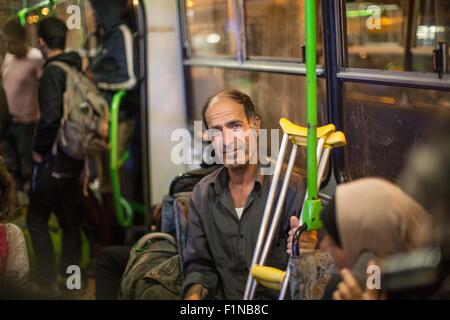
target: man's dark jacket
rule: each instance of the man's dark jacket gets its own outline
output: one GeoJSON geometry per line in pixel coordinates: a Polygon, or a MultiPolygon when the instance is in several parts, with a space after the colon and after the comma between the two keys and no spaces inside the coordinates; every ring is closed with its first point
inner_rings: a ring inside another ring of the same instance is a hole
{"type": "MultiPolygon", "coordinates": [[[[39,101],[41,116],[37,128],[34,145],[34,151],[47,159],[51,156],[57,137],[63,115],[64,99],[64,94],[66,90],[67,73],[57,66],[48,64],[56,61],[65,63],[81,72],[82,64],[81,57],[75,52],[70,52],[59,55],[47,60],[44,66],[44,72],[39,85],[39,101]]],[[[62,151],[58,149],[55,164],[54,171],[63,174],[74,174],[79,172],[83,163],[67,156],[62,151]]]]}

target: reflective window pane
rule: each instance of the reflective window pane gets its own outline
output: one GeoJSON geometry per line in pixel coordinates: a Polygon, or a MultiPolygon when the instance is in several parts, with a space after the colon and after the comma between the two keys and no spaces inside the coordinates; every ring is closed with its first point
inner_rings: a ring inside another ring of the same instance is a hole
{"type": "MultiPolygon", "coordinates": [[[[245,0],[247,48],[247,54],[251,57],[280,58],[283,60],[294,60],[299,61],[302,57],[302,52],[301,48],[305,43],[305,1],[301,0],[245,0]]],[[[321,11],[320,1],[317,0],[317,50],[319,59],[319,63],[323,64],[322,26],[321,11]]]]}
{"type": "MultiPolygon", "coordinates": [[[[267,129],[280,128],[279,121],[283,116],[297,124],[305,126],[306,122],[306,82],[304,77],[291,75],[285,75],[269,73],[240,71],[216,68],[204,68],[194,67],[190,71],[192,85],[190,107],[191,117],[190,121],[202,119],[201,111],[204,103],[208,97],[221,90],[226,89],[238,89],[250,95],[255,104],[255,108],[262,119],[262,126],[267,129]]],[[[326,84],[323,79],[319,79],[318,84],[318,116],[319,124],[324,125],[326,117],[326,84]]],[[[302,147],[296,163],[297,168],[305,169],[305,153],[302,147]]]]}
{"type": "MultiPolygon", "coordinates": [[[[66,46],[66,50],[70,50],[81,51],[83,50],[84,42],[84,32],[83,23],[80,16],[79,23],[80,21],[80,28],[69,28],[67,35],[66,46]]],[[[67,0],[57,4],[55,7],[55,16],[63,21],[68,22],[69,17],[74,15],[70,10],[71,14],[67,13],[69,6],[75,5],[82,9],[81,0],[67,0]]],[[[73,23],[76,21],[72,19],[70,22],[73,23]]]]}
{"type": "Polygon", "coordinates": [[[348,143],[344,150],[346,157],[346,165],[352,179],[371,176],[381,176],[395,181],[407,160],[410,149],[424,139],[429,131],[439,126],[441,121],[445,121],[450,111],[450,93],[443,91],[424,90],[351,83],[345,83],[345,100],[343,113],[344,125],[344,131],[347,137],[348,143]]]}
{"type": "Polygon", "coordinates": [[[95,18],[95,14],[94,10],[90,1],[84,1],[84,8],[83,12],[84,16],[85,26],[86,42],[87,40],[86,46],[87,50],[93,50],[96,48],[97,44],[97,40],[95,34],[97,30],[96,22],[95,18]]]}
{"type": "Polygon", "coordinates": [[[432,54],[438,42],[443,41],[450,42],[450,0],[377,0],[369,2],[360,0],[346,0],[348,55],[349,67],[364,68],[398,71],[409,71],[432,72],[432,54]]]}
{"type": "Polygon", "coordinates": [[[212,56],[236,56],[236,44],[232,22],[234,19],[234,1],[220,0],[186,0],[185,3],[187,27],[187,34],[190,46],[192,56],[203,56],[207,57],[212,56]]]}

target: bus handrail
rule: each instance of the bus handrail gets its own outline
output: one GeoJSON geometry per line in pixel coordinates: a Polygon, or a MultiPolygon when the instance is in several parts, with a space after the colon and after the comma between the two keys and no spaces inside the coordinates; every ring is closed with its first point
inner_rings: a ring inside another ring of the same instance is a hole
{"type": "Polygon", "coordinates": [[[126,160],[127,152],[119,159],[118,141],[119,117],[120,106],[124,97],[126,96],[126,90],[119,90],[113,97],[111,105],[110,134],[110,171],[111,181],[115,211],[117,220],[120,226],[126,228],[132,225],[134,218],[134,213],[131,204],[126,199],[122,197],[121,192],[119,173],[120,168],[126,160]]]}

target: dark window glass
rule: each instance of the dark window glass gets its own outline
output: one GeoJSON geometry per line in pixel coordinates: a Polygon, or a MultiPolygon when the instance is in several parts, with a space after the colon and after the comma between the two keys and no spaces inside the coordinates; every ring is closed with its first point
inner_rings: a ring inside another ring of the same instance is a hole
{"type": "Polygon", "coordinates": [[[346,160],[346,166],[350,173],[352,179],[370,176],[380,176],[395,180],[406,162],[410,149],[422,140],[430,130],[439,126],[450,109],[450,96],[448,92],[361,84],[347,83],[345,87],[344,130],[347,136],[348,144],[345,148],[346,160]]]}
{"type": "MultiPolygon", "coordinates": [[[[283,60],[292,60],[299,61],[302,57],[301,48],[305,43],[305,1],[293,0],[245,0],[247,48],[247,52],[250,57],[257,58],[269,58],[283,60]]],[[[317,50],[319,59],[319,63],[323,63],[322,27],[321,10],[320,1],[316,0],[317,29],[317,50]]]]}

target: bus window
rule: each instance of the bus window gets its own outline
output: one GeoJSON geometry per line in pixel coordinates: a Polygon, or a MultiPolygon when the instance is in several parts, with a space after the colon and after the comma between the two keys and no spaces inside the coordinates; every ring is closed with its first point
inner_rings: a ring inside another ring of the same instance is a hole
{"type": "MultiPolygon", "coordinates": [[[[302,47],[305,43],[305,2],[296,0],[281,0],[277,1],[267,0],[245,0],[245,13],[247,44],[247,53],[250,58],[274,58],[278,60],[288,60],[300,61],[302,58],[302,47]]],[[[323,64],[322,26],[321,9],[321,1],[316,0],[317,22],[317,52],[320,64],[323,64]]]]}
{"type": "Polygon", "coordinates": [[[67,21],[72,14],[77,14],[72,11],[68,11],[69,7],[74,6],[80,9],[80,16],[78,17],[79,27],[70,27],[67,35],[66,46],[66,51],[77,51],[81,53],[83,51],[84,41],[84,31],[81,11],[83,10],[82,7],[84,1],[80,0],[66,0],[57,3],[55,7],[55,16],[63,20],[63,21],[67,21]]]}
{"type": "Polygon", "coordinates": [[[93,50],[94,52],[88,52],[88,56],[96,55],[95,54],[95,48],[96,50],[97,44],[97,39],[95,35],[97,29],[94,11],[90,1],[85,1],[84,4],[84,9],[85,33],[87,43],[85,43],[86,49],[90,51],[91,50],[93,50]]]}
{"type": "Polygon", "coordinates": [[[437,43],[445,41],[450,44],[450,1],[442,0],[428,1],[416,1],[415,13],[416,12],[413,31],[413,42],[411,51],[412,61],[412,69],[420,71],[428,71],[432,70],[432,61],[431,56],[432,52],[435,48],[437,43]]]}
{"type": "Polygon", "coordinates": [[[432,72],[432,53],[439,41],[445,41],[450,42],[450,1],[444,0],[378,0],[369,2],[360,0],[346,0],[348,56],[349,67],[398,71],[409,71],[432,72]]]}
{"type": "MultiPolygon", "coordinates": [[[[298,124],[306,125],[306,78],[293,75],[287,75],[272,73],[229,70],[231,69],[193,67],[190,70],[190,75],[192,87],[190,105],[191,117],[190,121],[199,120],[203,119],[201,113],[203,104],[207,98],[220,90],[233,88],[241,90],[250,95],[255,104],[257,110],[263,121],[263,128],[270,129],[280,128],[279,123],[280,118],[285,117],[298,124]]],[[[318,79],[318,116],[319,124],[322,125],[326,123],[326,84],[324,79],[318,79]]],[[[300,155],[296,162],[296,167],[306,169],[304,149],[300,148],[300,155]]]]}
{"type": "Polygon", "coordinates": [[[406,162],[411,148],[422,140],[429,131],[439,126],[439,122],[449,118],[443,114],[450,110],[450,101],[448,92],[428,90],[353,83],[346,83],[344,92],[345,96],[345,106],[343,110],[344,128],[349,143],[345,149],[347,166],[351,179],[356,179],[369,176],[381,176],[389,179],[395,180],[406,162]]]}
{"type": "Polygon", "coordinates": [[[234,1],[222,0],[186,0],[185,4],[187,27],[188,38],[190,45],[192,56],[201,56],[205,57],[218,56],[236,56],[236,40],[233,26],[234,16],[234,1]]]}

